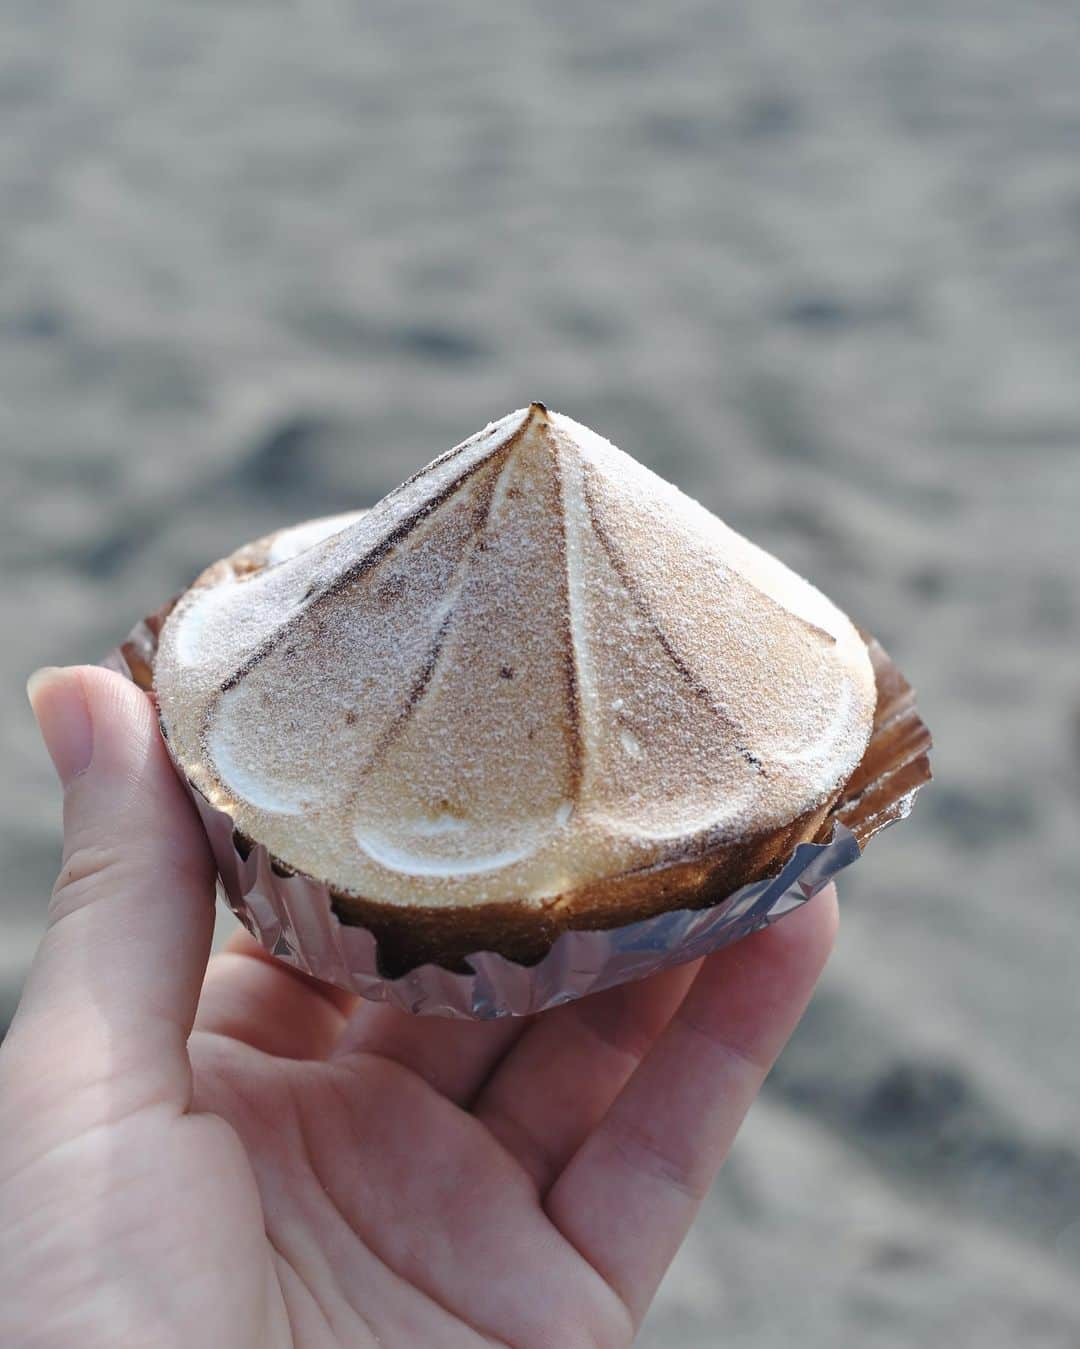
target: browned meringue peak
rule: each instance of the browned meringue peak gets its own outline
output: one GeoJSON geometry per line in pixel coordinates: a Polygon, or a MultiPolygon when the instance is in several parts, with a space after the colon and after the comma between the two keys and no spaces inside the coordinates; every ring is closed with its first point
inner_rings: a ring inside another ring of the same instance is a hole
{"type": "Polygon", "coordinates": [[[602,877],[667,861],[785,824],[830,798],[852,772],[867,743],[876,698],[866,647],[849,620],[817,590],[675,488],[583,426],[536,403],[497,422],[428,465],[364,514],[314,524],[259,572],[223,580],[214,567],[182,598],[163,629],[155,676],[161,713],[174,753],[196,786],[287,864],[370,900],[426,906],[548,900],[602,877]]]}

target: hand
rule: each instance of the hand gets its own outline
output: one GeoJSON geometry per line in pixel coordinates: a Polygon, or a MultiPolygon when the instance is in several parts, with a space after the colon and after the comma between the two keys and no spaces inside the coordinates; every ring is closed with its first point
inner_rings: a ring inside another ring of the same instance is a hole
{"type": "Polygon", "coordinates": [[[198,819],[168,761],[149,702],[132,684],[100,669],[45,671],[31,682],[31,700],[64,788],[64,861],[23,1000],[0,1054],[0,1342],[8,1349],[320,1347],[579,1349],[628,1345],[767,1072],[802,1012],[833,941],[837,917],[832,889],[777,925],[707,959],[521,1022],[467,1023],[418,1018],[354,1000],[267,957],[245,933],[208,964],[213,918],[213,866],[198,819]]]}

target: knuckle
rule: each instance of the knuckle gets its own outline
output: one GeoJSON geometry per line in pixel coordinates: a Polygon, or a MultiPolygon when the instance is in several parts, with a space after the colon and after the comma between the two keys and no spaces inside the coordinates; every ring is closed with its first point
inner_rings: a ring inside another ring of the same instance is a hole
{"type": "Polygon", "coordinates": [[[103,890],[113,883],[122,871],[122,855],[114,845],[88,843],[75,847],[65,859],[53,889],[48,908],[47,919],[49,926],[54,926],[64,918],[80,910],[102,894],[103,890]]]}
{"type": "Polygon", "coordinates": [[[680,1158],[658,1138],[639,1126],[613,1115],[606,1125],[611,1146],[627,1167],[635,1173],[655,1180],[685,1195],[696,1203],[704,1198],[707,1189],[695,1177],[686,1161],[680,1158]]]}
{"type": "Polygon", "coordinates": [[[764,1077],[769,1070],[769,1063],[760,1056],[730,1036],[725,1034],[705,1016],[696,1015],[684,1006],[675,1015],[673,1021],[690,1035],[707,1045],[729,1063],[755,1076],[764,1077]]]}

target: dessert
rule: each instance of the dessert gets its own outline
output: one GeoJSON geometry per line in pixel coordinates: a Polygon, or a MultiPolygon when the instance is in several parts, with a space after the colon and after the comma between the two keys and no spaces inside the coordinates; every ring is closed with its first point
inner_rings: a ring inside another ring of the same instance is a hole
{"type": "Polygon", "coordinates": [[[279,876],[307,876],[328,887],[338,920],[373,932],[383,969],[400,972],[428,962],[459,969],[472,951],[493,951],[522,963],[539,960],[564,930],[612,928],[670,910],[705,906],[780,869],[798,844],[816,837],[866,751],[874,719],[877,685],[866,643],[848,619],[815,588],[669,484],[583,426],[534,402],[439,457],[369,510],[312,523],[247,547],[205,571],[178,601],[162,626],[153,673],[161,723],[174,760],[196,792],[232,819],[238,848],[265,847],[279,876]]]}

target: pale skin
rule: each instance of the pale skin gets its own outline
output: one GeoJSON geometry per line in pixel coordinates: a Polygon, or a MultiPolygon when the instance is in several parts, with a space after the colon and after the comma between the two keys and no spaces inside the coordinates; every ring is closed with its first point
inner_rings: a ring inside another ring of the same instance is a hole
{"type": "Polygon", "coordinates": [[[831,887],[781,923],[707,959],[527,1020],[467,1023],[420,1018],[350,998],[267,957],[246,934],[211,960],[213,868],[199,822],[165,755],[147,697],[119,677],[96,668],[43,672],[31,681],[31,700],[64,789],[64,859],[42,940],[16,1018],[0,1050],[0,1343],[10,1349],[188,1349],[387,1347],[391,1349],[616,1349],[628,1345],[774,1060],[802,1014],[834,940],[838,912],[831,887]]]}

